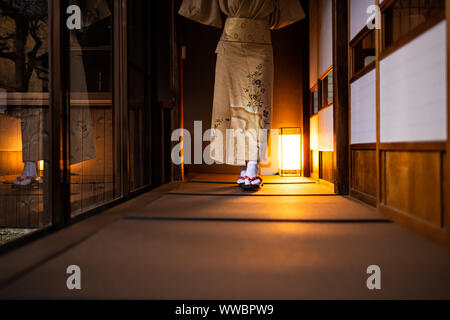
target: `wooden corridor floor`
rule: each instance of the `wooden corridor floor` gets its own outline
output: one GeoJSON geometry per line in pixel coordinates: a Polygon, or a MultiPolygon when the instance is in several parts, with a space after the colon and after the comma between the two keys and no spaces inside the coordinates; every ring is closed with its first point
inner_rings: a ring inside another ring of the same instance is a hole
{"type": "Polygon", "coordinates": [[[450,251],[383,218],[373,208],[347,198],[335,195],[327,188],[305,179],[283,179],[267,176],[265,189],[255,193],[244,193],[232,183],[235,177],[199,175],[184,183],[172,183],[41,239],[0,257],[0,298],[83,298],[142,299],[426,299],[436,298],[450,299],[450,251]],[[70,265],[79,265],[82,272],[82,291],[69,291],[66,287],[66,268],[70,265]],[[372,292],[366,288],[367,266],[377,265],[381,268],[382,290],[372,292]]]}

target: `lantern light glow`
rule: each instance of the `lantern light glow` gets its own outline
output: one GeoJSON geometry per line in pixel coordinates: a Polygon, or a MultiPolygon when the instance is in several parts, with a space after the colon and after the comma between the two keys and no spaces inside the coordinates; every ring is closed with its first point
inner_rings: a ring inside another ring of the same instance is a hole
{"type": "Polygon", "coordinates": [[[301,176],[302,172],[302,136],[300,128],[280,128],[279,137],[279,172],[280,176],[301,176]]]}

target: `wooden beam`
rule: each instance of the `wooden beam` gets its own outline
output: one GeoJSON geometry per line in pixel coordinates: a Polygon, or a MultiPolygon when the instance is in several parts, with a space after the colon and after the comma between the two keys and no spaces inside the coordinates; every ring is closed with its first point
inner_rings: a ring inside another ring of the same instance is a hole
{"type": "Polygon", "coordinates": [[[335,150],[333,163],[335,192],[339,194],[349,195],[349,137],[348,106],[349,102],[348,79],[348,4],[347,0],[333,0],[332,4],[333,8],[332,18],[333,32],[333,55],[334,77],[334,140],[335,150]]]}

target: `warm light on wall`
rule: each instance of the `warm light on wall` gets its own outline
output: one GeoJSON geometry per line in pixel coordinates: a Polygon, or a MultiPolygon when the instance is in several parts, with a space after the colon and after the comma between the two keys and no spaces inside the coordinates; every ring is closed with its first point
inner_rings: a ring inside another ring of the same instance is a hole
{"type": "Polygon", "coordinates": [[[280,176],[301,176],[302,172],[302,139],[301,128],[280,128],[279,137],[279,172],[280,176]]]}
{"type": "Polygon", "coordinates": [[[43,172],[44,170],[44,161],[42,160],[38,162],[39,171],[43,172]]]}

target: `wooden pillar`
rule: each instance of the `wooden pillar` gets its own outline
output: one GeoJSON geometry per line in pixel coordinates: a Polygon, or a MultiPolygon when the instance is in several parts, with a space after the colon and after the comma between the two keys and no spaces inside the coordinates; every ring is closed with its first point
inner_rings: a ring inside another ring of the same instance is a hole
{"type": "Polygon", "coordinates": [[[450,148],[450,105],[449,101],[450,97],[450,26],[449,22],[450,16],[450,0],[446,0],[446,7],[447,35],[447,132],[447,136],[446,151],[444,155],[444,163],[443,188],[444,192],[443,203],[444,208],[443,213],[444,215],[443,220],[445,232],[445,238],[447,246],[450,247],[450,200],[448,196],[450,193],[450,154],[449,156],[450,148]]]}
{"type": "MultiPolygon", "coordinates": [[[[171,0],[170,8],[171,12],[170,19],[170,53],[171,53],[170,70],[171,74],[170,79],[170,85],[174,103],[172,111],[171,127],[170,134],[175,130],[182,127],[182,115],[183,113],[182,108],[181,83],[180,40],[178,26],[179,17],[177,13],[179,8],[179,1],[175,0],[171,0]]],[[[170,161],[171,171],[171,180],[175,181],[184,180],[184,160],[181,166],[178,166],[172,163],[170,156],[166,161],[167,165],[170,161]]],[[[168,155],[170,155],[171,147],[175,144],[172,144],[164,148],[170,148],[168,155]]]]}
{"type": "Polygon", "coordinates": [[[65,63],[67,61],[67,50],[62,49],[68,47],[67,33],[64,31],[65,23],[60,19],[65,16],[64,5],[66,1],[53,0],[49,2],[49,64],[50,68],[49,83],[50,138],[51,143],[50,148],[49,174],[48,181],[50,181],[48,198],[48,207],[44,210],[49,210],[52,214],[52,226],[55,228],[63,228],[70,218],[70,198],[69,175],[68,169],[69,165],[69,156],[68,139],[69,135],[68,120],[66,109],[67,99],[67,89],[66,87],[69,82],[69,77],[67,67],[65,63]]]}
{"type": "Polygon", "coordinates": [[[348,4],[347,0],[332,0],[333,49],[334,86],[334,142],[335,148],[333,164],[335,192],[339,194],[347,195],[349,192],[349,133],[348,108],[349,102],[348,91],[348,4]]]}

